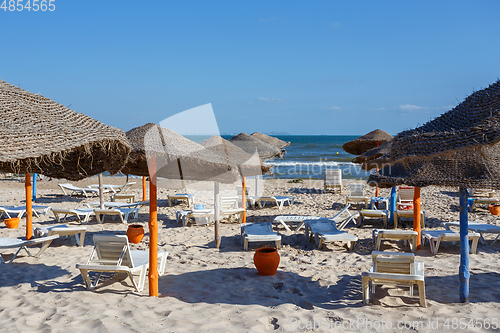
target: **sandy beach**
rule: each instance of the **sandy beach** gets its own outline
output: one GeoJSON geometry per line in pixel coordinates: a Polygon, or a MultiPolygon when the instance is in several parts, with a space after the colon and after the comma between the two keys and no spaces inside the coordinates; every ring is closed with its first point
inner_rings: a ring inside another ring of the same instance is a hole
{"type": "MultiPolygon", "coordinates": [[[[321,251],[306,241],[303,229],[295,233],[276,225],[273,229],[282,235],[281,261],[276,276],[258,276],[252,259],[257,246],[252,243],[249,252],[242,251],[239,223],[225,221],[221,224],[222,244],[220,249],[214,248],[214,228],[194,225],[183,227],[175,222],[175,211],[187,208],[183,203],[169,207],[166,198],[169,193],[195,193],[195,202],[213,206],[213,183],[188,184],[186,189],[160,179],[158,193],[159,251],[169,251],[166,274],[159,279],[160,298],[148,297],[148,286],[138,294],[124,274],[105,278],[95,290],[87,291],[76,265],[86,263],[92,249],[94,235],[106,233],[125,234],[127,226],[116,220],[108,219],[100,225],[93,216],[88,224],[84,248],[77,247],[75,239],[56,239],[40,258],[30,258],[22,251],[12,265],[0,265],[0,332],[66,332],[70,330],[77,332],[253,332],[272,331],[285,332],[378,331],[382,332],[487,331],[500,326],[500,269],[498,265],[500,244],[489,245],[494,235],[487,235],[488,245],[479,244],[477,254],[470,255],[470,304],[459,304],[459,246],[448,243],[442,244],[437,255],[432,255],[427,244],[416,252],[417,260],[424,262],[427,308],[420,307],[418,296],[408,296],[408,289],[378,287],[368,306],[362,304],[361,273],[371,268],[372,228],[383,228],[381,220],[367,220],[360,229],[351,224],[344,229],[359,238],[353,251],[348,251],[343,243],[329,243],[321,251]]],[[[272,222],[277,215],[312,215],[331,218],[344,207],[348,181],[344,182],[343,194],[322,193],[323,182],[307,180],[303,183],[290,183],[284,179],[264,180],[261,194],[294,196],[295,204],[280,211],[274,206],[248,210],[247,222],[272,222]]],[[[459,221],[458,188],[422,187],[422,209],[426,214],[426,229],[440,230],[442,222],[459,221]]],[[[69,208],[81,207],[97,198],[66,197],[56,184],[67,181],[46,179],[38,183],[38,205],[69,208]]],[[[20,178],[0,179],[1,205],[24,205],[24,182],[20,178]]],[[[469,214],[469,221],[489,223],[500,226],[500,221],[483,206],[469,214]]],[[[0,237],[25,237],[25,218],[17,229],[9,229],[2,223],[0,227],[0,237]]],[[[57,224],[50,211],[45,217],[33,218],[33,228],[57,224]]],[[[402,242],[384,242],[382,251],[409,252],[402,242]]],[[[130,219],[128,223],[139,223],[147,227],[148,207],[140,211],[138,219],[130,219]]],[[[130,178],[137,183],[127,192],[136,194],[136,200],[142,200],[141,179],[130,178]]],[[[222,185],[221,196],[236,196],[236,184],[222,185]]],[[[125,178],[105,177],[104,184],[124,184],[125,178]]],[[[72,184],[82,186],[97,184],[97,176],[72,184]]],[[[132,245],[133,249],[148,250],[148,234],[141,243],[132,245]]],[[[7,261],[15,251],[11,249],[0,252],[7,261]]],[[[412,221],[402,222],[400,229],[412,229],[412,221]]],[[[69,226],[80,225],[73,218],[65,222],[69,226]]],[[[389,196],[389,190],[381,189],[381,196],[389,196]]],[[[368,195],[374,195],[374,188],[368,187],[368,195]]],[[[362,206],[354,206],[352,212],[362,206]]]]}

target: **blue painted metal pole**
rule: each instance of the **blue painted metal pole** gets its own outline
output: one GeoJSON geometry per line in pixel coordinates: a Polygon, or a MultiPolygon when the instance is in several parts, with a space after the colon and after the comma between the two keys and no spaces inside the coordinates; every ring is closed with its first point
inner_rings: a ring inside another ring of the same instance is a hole
{"type": "Polygon", "coordinates": [[[470,277],[469,266],[469,243],[467,235],[468,235],[468,195],[467,188],[461,186],[459,190],[460,198],[460,265],[459,272],[460,294],[460,303],[469,303],[469,281],[470,277]]]}
{"type": "Polygon", "coordinates": [[[390,203],[390,209],[389,207],[390,213],[390,219],[394,225],[394,213],[396,209],[397,194],[396,193],[396,188],[395,186],[391,188],[390,203]]]}
{"type": "Polygon", "coordinates": [[[37,175],[35,172],[33,175],[33,180],[32,197],[32,201],[35,202],[36,202],[36,193],[37,175]]]}

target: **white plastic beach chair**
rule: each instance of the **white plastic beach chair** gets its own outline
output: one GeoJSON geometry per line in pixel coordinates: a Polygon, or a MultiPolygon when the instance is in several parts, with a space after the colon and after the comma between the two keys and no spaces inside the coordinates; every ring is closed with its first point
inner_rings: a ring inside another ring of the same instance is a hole
{"type": "MultiPolygon", "coordinates": [[[[131,250],[126,235],[114,235],[102,236],[96,235],[93,237],[94,243],[94,247],[86,264],[77,264],[75,268],[79,269],[87,289],[90,290],[94,289],[98,284],[101,274],[105,272],[110,273],[126,273],[129,277],[136,291],[139,292],[143,290],[149,265],[149,251],[131,250]],[[97,272],[96,279],[92,282],[89,272],[97,272]],[[139,272],[139,281],[134,281],[133,274],[139,272]]],[[[159,265],[158,272],[160,276],[164,274],[168,252],[158,252],[158,259],[159,265]]]]}
{"type": "Polygon", "coordinates": [[[414,191],[415,191],[414,187],[400,186],[397,191],[397,196],[396,209],[401,210],[408,209],[412,209],[413,207],[414,191]]]}
{"type": "Polygon", "coordinates": [[[69,183],[64,183],[66,184],[58,184],[58,185],[61,189],[65,195],[73,196],[73,194],[79,194],[84,196],[88,198],[88,197],[97,196],[99,195],[99,190],[97,189],[88,187],[84,188],[78,187],[73,185],[69,183]]]}
{"type": "Polygon", "coordinates": [[[295,199],[295,197],[280,196],[272,196],[270,197],[261,197],[257,199],[260,208],[262,208],[268,203],[273,203],[277,205],[278,210],[282,210],[283,207],[286,202],[289,206],[293,204],[295,199]]]}
{"type": "Polygon", "coordinates": [[[325,192],[330,189],[339,189],[340,193],[342,193],[342,170],[340,169],[325,169],[324,172],[324,192],[325,192]]]}
{"type": "MultiPolygon", "coordinates": [[[[429,240],[430,249],[431,253],[435,255],[438,251],[441,242],[443,241],[460,242],[460,234],[455,232],[451,230],[437,230],[433,231],[423,230],[422,233],[422,245],[425,245],[425,240],[429,240]]],[[[472,242],[470,249],[471,254],[475,254],[477,249],[477,245],[481,234],[474,232],[468,232],[467,238],[472,242]]]]}
{"type": "MultiPolygon", "coordinates": [[[[0,238],[0,249],[4,249],[19,248],[14,255],[8,263],[8,264],[12,263],[22,249],[26,251],[29,256],[34,257],[38,257],[46,250],[53,240],[59,237],[56,233],[55,235],[44,237],[38,238],[34,238],[30,240],[25,240],[13,238],[0,238]],[[32,255],[30,251],[28,250],[28,246],[36,245],[38,244],[42,244],[42,246],[36,254],[32,255]]],[[[1,255],[0,253],[0,263],[5,263],[1,255]]]]}
{"type": "Polygon", "coordinates": [[[34,234],[37,238],[42,237],[55,235],[59,235],[60,238],[64,236],[68,237],[75,236],[76,241],[79,246],[83,247],[84,243],[85,233],[87,228],[83,226],[70,227],[66,225],[55,225],[57,226],[43,227],[38,227],[34,229],[34,234]]]}
{"type": "Polygon", "coordinates": [[[62,223],[64,223],[68,215],[72,215],[76,217],[78,221],[82,224],[84,224],[88,223],[90,216],[90,215],[94,214],[94,210],[91,208],[78,208],[74,209],[54,208],[50,208],[53,213],[57,222],[61,223],[60,214],[65,216],[64,217],[62,221],[62,223]]]}
{"type": "Polygon", "coordinates": [[[103,208],[105,209],[96,208],[94,209],[94,213],[96,216],[97,221],[102,224],[106,215],[113,216],[113,219],[115,216],[119,216],[122,223],[127,223],[128,221],[129,216],[135,212],[135,208],[125,208],[119,207],[121,208],[103,208]]]}
{"type": "Polygon", "coordinates": [[[277,250],[281,245],[281,236],[277,233],[272,230],[272,224],[269,222],[261,222],[259,223],[245,223],[241,224],[241,237],[244,249],[246,252],[248,249],[248,242],[275,242],[277,250]]]}
{"type": "Polygon", "coordinates": [[[380,251],[382,240],[392,240],[390,241],[398,240],[404,240],[405,245],[409,243],[410,251],[415,253],[417,245],[418,232],[411,230],[405,230],[373,229],[372,236],[376,251],[380,251]]]}
{"type": "Polygon", "coordinates": [[[370,282],[372,285],[372,293],[375,293],[375,285],[385,285],[404,286],[410,288],[410,296],[413,296],[413,289],[415,284],[417,284],[419,292],[421,306],[426,308],[425,291],[424,268],[424,263],[415,261],[414,253],[397,253],[373,251],[372,256],[373,267],[367,272],[362,273],[363,304],[369,304],[370,292],[370,282]]]}
{"type": "MultiPolygon", "coordinates": [[[[247,207],[249,206],[253,208],[255,207],[256,201],[258,198],[255,196],[250,195],[251,191],[251,186],[245,186],[246,191],[245,192],[246,201],[247,203],[247,207]]],[[[236,185],[238,199],[241,206],[243,207],[241,203],[242,197],[242,187],[243,186],[239,185],[237,187],[236,185]]]]}
{"type": "Polygon", "coordinates": [[[335,221],[328,219],[324,219],[311,220],[307,220],[304,222],[305,226],[305,235],[308,242],[313,238],[314,238],[316,246],[321,250],[322,245],[327,242],[344,241],[349,244],[349,249],[353,250],[358,237],[350,234],[345,231],[341,231],[337,229],[335,221]]]}
{"type": "Polygon", "coordinates": [[[370,201],[370,197],[366,196],[365,195],[364,190],[365,192],[365,184],[359,183],[349,183],[349,194],[346,198],[346,204],[352,202],[356,203],[363,202],[366,209],[369,205],[370,201]]]}
{"type": "Polygon", "coordinates": [[[220,211],[221,215],[223,218],[228,217],[230,220],[232,216],[237,215],[239,223],[242,223],[243,216],[245,211],[245,209],[241,208],[238,207],[238,197],[221,197],[220,202],[220,211]]]}
{"type": "MultiPolygon", "coordinates": [[[[481,243],[486,244],[486,241],[484,237],[484,234],[488,233],[492,233],[497,234],[497,237],[492,241],[491,246],[500,238],[500,226],[485,223],[469,222],[468,225],[468,230],[471,231],[475,232],[480,234],[480,239],[481,243]]],[[[447,230],[451,230],[450,226],[460,227],[460,222],[446,222],[448,223],[444,223],[444,225],[447,230]]]]}

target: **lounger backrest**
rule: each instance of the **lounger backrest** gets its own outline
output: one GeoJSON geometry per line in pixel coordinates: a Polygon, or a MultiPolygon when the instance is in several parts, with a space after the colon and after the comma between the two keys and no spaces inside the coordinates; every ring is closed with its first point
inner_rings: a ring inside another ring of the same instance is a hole
{"type": "Polygon", "coordinates": [[[308,220],[307,222],[312,230],[313,232],[326,233],[331,232],[335,232],[339,231],[336,226],[335,222],[329,219],[321,218],[322,219],[312,220],[308,220]]]}
{"type": "Polygon", "coordinates": [[[414,257],[413,253],[403,253],[401,254],[397,253],[385,252],[373,251],[372,256],[374,272],[382,273],[403,274],[414,274],[414,257]]]}
{"type": "Polygon", "coordinates": [[[398,201],[413,201],[414,195],[414,187],[404,187],[400,186],[398,190],[398,201]]]}
{"type": "Polygon", "coordinates": [[[363,197],[364,195],[365,184],[359,183],[351,183],[349,184],[350,196],[357,197],[363,197]]]}
{"type": "Polygon", "coordinates": [[[243,232],[249,234],[258,235],[273,234],[272,225],[270,222],[259,222],[261,223],[257,223],[247,224],[243,226],[242,225],[243,232]]]}
{"type": "Polygon", "coordinates": [[[100,236],[96,235],[93,237],[94,243],[94,250],[97,256],[97,260],[91,261],[93,262],[102,264],[111,265],[134,267],[134,265],[130,251],[128,240],[126,235],[118,235],[100,236]]]}
{"type": "Polygon", "coordinates": [[[324,185],[342,185],[342,170],[340,169],[325,169],[324,172],[324,185]]]}
{"type": "Polygon", "coordinates": [[[234,209],[238,208],[238,197],[221,197],[221,210],[225,210],[234,209]]]}

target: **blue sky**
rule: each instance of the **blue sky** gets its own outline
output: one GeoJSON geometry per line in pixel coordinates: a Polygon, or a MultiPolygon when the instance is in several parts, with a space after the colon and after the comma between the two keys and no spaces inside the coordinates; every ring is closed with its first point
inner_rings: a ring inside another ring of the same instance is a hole
{"type": "Polygon", "coordinates": [[[185,110],[211,103],[221,132],[264,132],[281,131],[293,134],[364,134],[378,127],[392,134],[422,124],[455,106],[471,93],[487,86],[500,78],[500,19],[500,1],[198,1],[54,0],[55,12],[0,11],[0,28],[2,32],[0,47],[0,79],[51,98],[66,106],[125,131],[148,122],[157,122],[185,110]]]}

